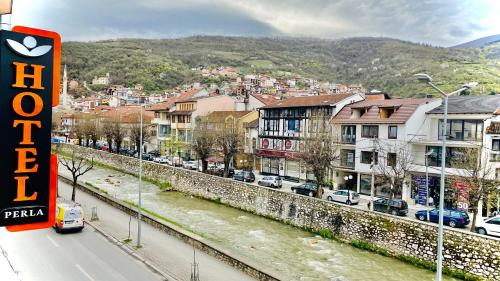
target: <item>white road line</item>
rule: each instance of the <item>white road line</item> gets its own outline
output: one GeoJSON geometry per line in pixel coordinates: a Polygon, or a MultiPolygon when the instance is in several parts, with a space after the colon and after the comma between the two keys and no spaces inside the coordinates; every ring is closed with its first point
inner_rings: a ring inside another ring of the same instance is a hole
{"type": "Polygon", "coordinates": [[[57,248],[59,247],[59,243],[58,245],[52,238],[47,235],[46,234],[46,238],[57,248]]]}
{"type": "Polygon", "coordinates": [[[80,265],[76,264],[75,265],[80,272],[91,281],[97,281],[91,277],[80,265]]]}

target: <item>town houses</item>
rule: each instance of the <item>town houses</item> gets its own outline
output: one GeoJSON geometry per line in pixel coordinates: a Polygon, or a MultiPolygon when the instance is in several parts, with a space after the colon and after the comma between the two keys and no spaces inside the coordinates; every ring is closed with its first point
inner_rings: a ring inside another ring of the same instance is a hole
{"type": "MultiPolygon", "coordinates": [[[[211,69],[201,67],[192,69],[206,78],[223,78],[219,84],[197,82],[157,92],[147,92],[141,83],[128,86],[112,85],[102,79],[93,84],[106,87],[85,97],[69,97],[65,74],[63,89],[65,102],[56,111],[55,133],[64,136],[64,141],[92,139],[81,127],[91,119],[101,124],[111,120],[123,128],[105,135],[103,125],[92,127],[99,133],[98,142],[106,143],[105,147],[111,151],[121,147],[136,153],[139,149],[138,138],[133,132],[138,125],[141,112],[147,133],[144,138],[146,151],[155,151],[159,156],[176,158],[182,161],[200,160],[193,147],[194,131],[201,122],[208,122],[207,127],[216,131],[229,126],[238,134],[236,152],[230,160],[230,168],[251,170],[256,174],[264,176],[278,176],[290,183],[317,181],[312,170],[302,158],[308,151],[307,143],[318,130],[317,117],[322,116],[331,135],[333,162],[329,163],[323,181],[328,183],[328,188],[352,190],[364,196],[389,197],[391,189],[395,197],[406,201],[410,204],[428,205],[438,199],[441,158],[441,134],[447,137],[446,172],[450,177],[445,205],[455,207],[458,201],[467,208],[466,196],[460,195],[460,182],[452,179],[461,173],[461,167],[455,167],[466,150],[477,151],[482,163],[493,171],[488,178],[500,178],[500,96],[455,96],[449,98],[448,120],[445,133],[441,132],[443,113],[442,100],[437,98],[397,98],[378,90],[367,91],[361,84],[346,85],[300,77],[275,78],[267,74],[240,74],[237,69],[226,67],[211,69]],[[383,178],[382,167],[400,166],[403,161],[411,161],[400,186],[395,190],[383,178]]],[[[219,165],[224,157],[223,151],[215,145],[206,161],[219,165]]],[[[73,83],[76,88],[87,83],[73,83]]]]}

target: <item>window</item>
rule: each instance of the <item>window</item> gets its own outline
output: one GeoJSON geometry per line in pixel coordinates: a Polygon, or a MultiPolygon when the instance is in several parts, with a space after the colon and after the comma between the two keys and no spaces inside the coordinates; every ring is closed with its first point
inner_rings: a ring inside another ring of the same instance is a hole
{"type": "MultiPolygon", "coordinates": [[[[447,139],[452,140],[478,141],[482,140],[483,126],[483,120],[447,120],[446,133],[447,139]]],[[[438,130],[439,134],[439,140],[442,136],[442,128],[443,120],[439,120],[439,126],[438,130]]]]}
{"type": "Polygon", "coordinates": [[[170,125],[163,125],[163,124],[159,126],[159,133],[160,137],[162,137],[170,135],[171,131],[171,129],[170,125]]]}
{"type": "Polygon", "coordinates": [[[341,157],[340,162],[341,160],[341,166],[346,167],[354,168],[355,164],[355,151],[353,150],[341,150],[341,157]]]}
{"type": "Polygon", "coordinates": [[[397,128],[398,130],[397,126],[393,125],[394,126],[389,126],[388,129],[388,138],[391,139],[397,139],[397,128]]]}
{"type": "Polygon", "coordinates": [[[493,139],[492,142],[492,150],[495,151],[500,151],[500,139],[493,139]]]}
{"type": "Polygon", "coordinates": [[[397,162],[396,163],[397,159],[397,154],[395,153],[388,153],[387,156],[387,166],[395,166],[397,162]]]}
{"type": "Polygon", "coordinates": [[[500,179],[500,168],[496,168],[496,179],[500,179]]]}
{"type": "Polygon", "coordinates": [[[489,224],[500,225],[500,218],[494,218],[490,220],[487,222],[489,224]]]}
{"type": "Polygon", "coordinates": [[[372,162],[372,155],[375,154],[375,158],[374,160],[375,164],[378,164],[378,152],[373,153],[372,151],[362,151],[361,154],[361,163],[367,164],[371,164],[372,162]]]}
{"type": "MultiPolygon", "coordinates": [[[[463,148],[459,147],[446,147],[446,162],[445,164],[448,168],[453,166],[452,164],[455,162],[459,161],[464,158],[463,148]]],[[[437,167],[441,166],[441,157],[442,151],[440,146],[428,146],[426,150],[428,152],[432,152],[427,158],[427,162],[428,166],[433,166],[437,167]]]]}
{"type": "Polygon", "coordinates": [[[370,125],[363,125],[362,128],[362,137],[371,138],[377,138],[378,136],[378,126],[370,125]]]}
{"type": "Polygon", "coordinates": [[[288,131],[293,132],[299,132],[300,130],[300,120],[296,120],[295,119],[291,120],[288,120],[288,131]]]}
{"type": "Polygon", "coordinates": [[[356,142],[356,126],[354,125],[343,125],[341,126],[341,130],[342,136],[341,134],[342,142],[345,143],[350,143],[352,144],[356,142]]]}

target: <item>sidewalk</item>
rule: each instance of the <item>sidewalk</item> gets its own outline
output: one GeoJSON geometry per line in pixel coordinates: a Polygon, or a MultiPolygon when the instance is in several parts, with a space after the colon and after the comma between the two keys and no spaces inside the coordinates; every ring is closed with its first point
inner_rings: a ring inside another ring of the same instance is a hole
{"type": "Polygon", "coordinates": [[[0,246],[0,280],[5,281],[18,281],[20,280],[18,276],[12,267],[9,261],[7,253],[3,251],[3,250],[0,246]]]}
{"type": "MultiPolygon", "coordinates": [[[[137,234],[137,223],[136,219],[88,194],[77,190],[76,201],[83,205],[88,220],[92,211],[92,207],[97,207],[98,220],[91,223],[96,226],[119,241],[125,241],[129,236],[129,223],[130,225],[130,238],[133,240],[128,244],[137,254],[157,267],[162,271],[178,280],[190,280],[191,266],[193,262],[193,247],[145,223],[141,223],[141,248],[135,249],[137,234]]],[[[196,250],[196,260],[199,264],[200,278],[202,280],[232,281],[237,280],[245,281],[250,280],[254,280],[246,274],[203,252],[196,250]]],[[[63,182],[59,181],[59,190],[62,197],[69,198],[71,193],[71,187],[63,182]]]]}

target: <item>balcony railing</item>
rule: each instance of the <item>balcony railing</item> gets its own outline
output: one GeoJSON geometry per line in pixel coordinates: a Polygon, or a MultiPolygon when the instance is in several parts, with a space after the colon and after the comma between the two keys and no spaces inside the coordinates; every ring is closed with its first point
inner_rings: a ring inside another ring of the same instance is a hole
{"type": "Polygon", "coordinates": [[[347,161],[347,159],[343,158],[341,158],[340,161],[337,162],[338,166],[339,167],[343,168],[354,169],[355,167],[355,162],[351,161],[347,161]]]}
{"type": "Polygon", "coordinates": [[[356,140],[356,136],[354,135],[342,135],[341,140],[342,143],[347,144],[355,144],[356,140]]]}

